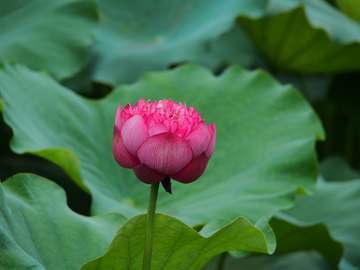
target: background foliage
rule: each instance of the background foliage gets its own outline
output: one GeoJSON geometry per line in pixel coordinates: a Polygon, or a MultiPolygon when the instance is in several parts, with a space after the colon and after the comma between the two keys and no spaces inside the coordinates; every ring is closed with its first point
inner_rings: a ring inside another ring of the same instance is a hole
{"type": "Polygon", "coordinates": [[[173,195],[160,191],[158,205],[158,240],[154,252],[154,269],[270,269],[358,269],[360,265],[360,243],[356,240],[360,234],[360,153],[360,18],[354,10],[360,10],[360,1],[289,0],[133,1],[100,0],[32,1],[0,1],[0,108],[2,115],[0,130],[0,177],[3,182],[0,188],[0,269],[80,269],[106,269],[113,264],[120,269],[138,269],[141,265],[143,220],[148,198],[149,187],[136,179],[131,170],[120,168],[113,159],[111,149],[115,112],[119,104],[134,103],[141,97],[154,100],[168,98],[194,106],[209,123],[214,122],[217,127],[216,149],[205,173],[199,180],[189,185],[173,183],[173,195]],[[170,252],[168,247],[175,243],[177,248],[170,252]],[[274,253],[271,257],[257,252],[274,253]],[[201,253],[202,247],[210,251],[201,253]]]}

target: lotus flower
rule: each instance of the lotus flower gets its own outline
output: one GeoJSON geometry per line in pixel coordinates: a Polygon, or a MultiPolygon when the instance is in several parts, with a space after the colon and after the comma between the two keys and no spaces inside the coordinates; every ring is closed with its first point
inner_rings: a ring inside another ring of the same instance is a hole
{"type": "Polygon", "coordinates": [[[117,111],[115,120],[114,135],[112,147],[115,159],[120,166],[127,168],[132,168],[138,179],[147,184],[153,184],[161,182],[167,177],[183,183],[189,183],[194,181],[202,175],[206,168],[208,161],[212,155],[215,147],[216,131],[215,124],[205,125],[198,112],[192,107],[187,109],[186,104],[177,103],[170,100],[163,100],[151,102],[140,99],[136,105],[132,107],[128,104],[122,109],[120,104],[117,111]]]}

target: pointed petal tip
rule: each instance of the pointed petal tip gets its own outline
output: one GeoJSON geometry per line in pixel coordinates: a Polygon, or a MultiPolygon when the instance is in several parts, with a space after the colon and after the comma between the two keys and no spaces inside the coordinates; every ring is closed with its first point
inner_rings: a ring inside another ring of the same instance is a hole
{"type": "Polygon", "coordinates": [[[199,126],[186,137],[186,140],[189,144],[193,151],[194,158],[198,156],[207,149],[209,144],[211,135],[209,129],[205,124],[202,124],[199,126]]]}
{"type": "Polygon", "coordinates": [[[169,131],[163,123],[159,123],[157,124],[156,124],[150,127],[148,131],[149,131],[149,135],[152,136],[162,133],[167,132],[169,131]]]}
{"type": "Polygon", "coordinates": [[[124,122],[124,120],[121,115],[121,110],[122,112],[121,108],[122,104],[120,104],[117,109],[115,119],[115,126],[117,126],[120,131],[122,127],[122,126],[124,122]]]}
{"type": "Polygon", "coordinates": [[[214,123],[211,123],[208,128],[211,136],[210,139],[209,144],[206,150],[205,151],[206,156],[210,159],[213,153],[215,148],[216,136],[216,127],[214,123]]]}

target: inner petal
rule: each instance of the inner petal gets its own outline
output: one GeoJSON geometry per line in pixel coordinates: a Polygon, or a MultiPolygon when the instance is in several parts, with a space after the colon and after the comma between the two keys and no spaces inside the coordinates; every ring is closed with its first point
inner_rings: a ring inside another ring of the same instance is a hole
{"type": "Polygon", "coordinates": [[[147,127],[143,120],[143,117],[140,115],[135,115],[129,119],[124,123],[122,128],[121,131],[121,135],[123,139],[125,145],[129,152],[134,156],[136,156],[136,153],[139,147],[149,136],[147,127]]]}
{"type": "Polygon", "coordinates": [[[169,131],[163,123],[160,123],[156,124],[150,127],[148,131],[150,136],[152,136],[162,133],[167,132],[169,131]]]}

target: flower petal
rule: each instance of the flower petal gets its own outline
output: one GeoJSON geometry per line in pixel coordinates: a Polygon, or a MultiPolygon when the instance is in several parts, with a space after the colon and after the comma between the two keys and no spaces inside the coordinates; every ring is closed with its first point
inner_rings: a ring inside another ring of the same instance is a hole
{"type": "Polygon", "coordinates": [[[179,172],[175,174],[168,176],[173,179],[182,183],[190,183],[198,179],[204,172],[207,166],[209,158],[206,155],[204,151],[203,153],[196,158],[191,161],[187,166],[179,172]]]}
{"type": "Polygon", "coordinates": [[[150,127],[148,131],[150,136],[152,136],[162,133],[167,132],[169,131],[163,123],[160,123],[156,124],[150,127]]]}
{"type": "Polygon", "coordinates": [[[151,169],[144,164],[141,164],[133,168],[133,170],[138,179],[147,184],[153,184],[158,183],[162,181],[166,178],[166,175],[160,173],[155,170],[151,169]]]}
{"type": "Polygon", "coordinates": [[[116,161],[120,166],[127,168],[132,168],[140,164],[140,162],[136,157],[132,156],[126,148],[122,138],[121,133],[115,124],[114,130],[114,134],[112,146],[113,154],[116,161]]]}
{"type": "Polygon", "coordinates": [[[210,159],[214,151],[216,138],[216,127],[214,123],[211,123],[208,128],[210,132],[211,136],[209,144],[205,152],[206,156],[210,159]]]}
{"type": "Polygon", "coordinates": [[[209,144],[210,140],[210,133],[208,128],[205,124],[201,124],[185,138],[186,140],[189,144],[193,151],[194,157],[196,157],[206,150],[209,144]]]}
{"type": "Polygon", "coordinates": [[[122,115],[121,111],[121,107],[122,105],[121,103],[118,107],[115,118],[115,125],[120,131],[122,127],[122,126],[125,121],[125,120],[122,115]]]}
{"type": "Polygon", "coordinates": [[[149,138],[148,130],[146,124],[144,123],[142,115],[134,115],[123,124],[121,131],[121,135],[123,139],[125,145],[129,152],[134,156],[136,156],[136,153],[140,145],[148,138],[149,138]]]}
{"type": "Polygon", "coordinates": [[[150,168],[158,171],[164,174],[173,174],[178,172],[184,168],[193,158],[193,154],[191,148],[188,143],[178,136],[168,131],[169,132],[158,134],[153,136],[148,139],[142,144],[137,152],[137,156],[142,164],[146,164],[150,168]]]}

